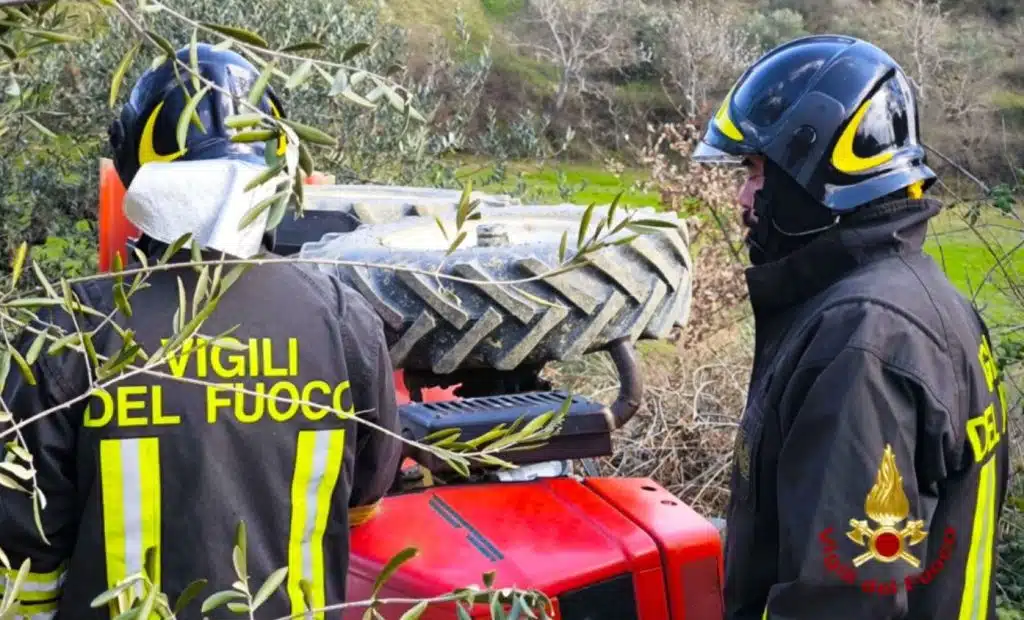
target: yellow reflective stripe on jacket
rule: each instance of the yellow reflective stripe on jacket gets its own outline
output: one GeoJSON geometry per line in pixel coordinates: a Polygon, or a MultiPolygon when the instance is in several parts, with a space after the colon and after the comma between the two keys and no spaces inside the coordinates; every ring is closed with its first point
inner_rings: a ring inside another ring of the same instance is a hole
{"type": "MultiPolygon", "coordinates": [[[[159,550],[161,525],[160,466],[158,437],[131,439],[107,439],[100,442],[100,464],[104,527],[105,557],[108,587],[112,587],[126,577],[143,570],[145,553],[148,548],[155,547],[159,550]]],[[[160,562],[158,553],[154,578],[156,585],[160,583],[160,562]]],[[[142,594],[141,586],[136,590],[142,594]]]]}
{"type": "MultiPolygon", "coordinates": [[[[341,471],[345,444],[345,429],[319,431],[299,431],[291,492],[292,511],[288,551],[288,590],[293,614],[301,614],[306,611],[300,580],[309,582],[312,608],[322,608],[325,604],[325,585],[323,547],[323,537],[329,515],[334,489],[341,471]]],[[[311,614],[317,620],[323,620],[324,613],[311,614]]]]}
{"type": "Polygon", "coordinates": [[[12,617],[11,620],[51,620],[56,617],[58,604],[56,601],[51,603],[23,605],[19,612],[12,617]]]}
{"type": "MultiPolygon", "coordinates": [[[[51,620],[56,614],[66,573],[65,564],[48,573],[37,573],[29,572],[23,580],[18,591],[18,599],[21,605],[19,613],[13,616],[13,620],[51,620]]],[[[11,570],[0,569],[0,597],[13,585],[19,572],[16,568],[11,570]]]]}
{"type": "Polygon", "coordinates": [[[964,585],[959,620],[985,620],[988,616],[989,593],[991,576],[993,545],[996,526],[997,476],[997,459],[993,454],[982,467],[979,476],[979,483],[969,551],[964,576],[964,585]]]}
{"type": "MultiPolygon", "coordinates": [[[[66,564],[61,564],[58,568],[47,573],[37,573],[29,572],[23,580],[19,588],[18,599],[24,603],[46,603],[54,601],[60,597],[62,588],[66,575],[66,564]]],[[[19,572],[17,567],[10,569],[0,569],[0,597],[14,583],[19,572]]]]}

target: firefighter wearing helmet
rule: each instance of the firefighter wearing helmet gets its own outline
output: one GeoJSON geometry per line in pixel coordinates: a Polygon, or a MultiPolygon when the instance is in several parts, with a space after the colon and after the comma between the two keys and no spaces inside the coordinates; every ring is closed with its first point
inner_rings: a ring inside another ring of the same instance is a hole
{"type": "Polygon", "coordinates": [[[693,157],[707,163],[746,165],[748,177],[739,193],[751,262],[746,277],[755,319],[755,359],[747,402],[735,441],[725,557],[727,620],[995,619],[995,539],[1008,478],[1006,397],[985,323],[922,248],[929,220],[940,212],[940,203],[924,195],[937,177],[926,162],[914,93],[901,67],[884,50],[854,37],[825,35],[799,38],[769,51],[744,72],[721,103],[693,157]]]}
{"type": "MultiPolygon", "coordinates": [[[[38,534],[30,495],[0,487],[0,546],[16,569],[27,558],[32,566],[21,592],[24,618],[113,618],[108,606],[90,610],[93,598],[146,567],[173,604],[192,580],[207,579],[208,584],[177,618],[200,618],[200,602],[215,591],[230,589],[237,578],[231,561],[236,524],[247,523],[247,572],[262,581],[281,566],[289,569],[284,582],[261,607],[271,617],[303,613],[305,590],[316,608],[345,601],[349,526],[369,518],[395,477],[400,456],[400,441],[352,420],[352,413],[394,432],[398,428],[392,369],[381,321],[362,297],[333,277],[298,264],[278,263],[250,268],[228,288],[199,331],[209,337],[234,329],[224,341],[187,340],[167,361],[148,372],[128,372],[113,383],[104,378],[88,400],[75,400],[96,384],[96,367],[78,350],[39,356],[32,366],[33,382],[16,371],[9,374],[2,396],[17,422],[66,403],[65,407],[22,428],[46,505],[40,512],[45,539],[38,534]]],[[[116,168],[127,188],[125,214],[143,233],[137,245],[154,262],[184,233],[192,233],[206,258],[252,256],[264,250],[265,216],[240,232],[239,220],[264,194],[244,190],[283,145],[233,142],[226,118],[251,111],[241,106],[260,72],[235,52],[199,45],[198,64],[200,75],[212,86],[195,109],[203,127],[191,125],[183,149],[176,143],[177,120],[187,105],[182,86],[192,87],[186,70],[167,61],[142,75],[109,132],[116,168]]],[[[187,266],[149,273],[146,285],[131,296],[131,313],[117,313],[113,285],[94,281],[73,287],[83,303],[100,313],[74,316],[102,360],[118,355],[127,332],[152,356],[171,335],[176,318],[188,320],[200,274],[187,266]],[[187,317],[177,317],[180,282],[189,301],[187,317]],[[102,318],[112,312],[116,329],[102,318]]],[[[76,327],[66,311],[39,313],[69,333],[76,327]]],[[[284,114],[271,88],[259,103],[266,114],[284,114]]],[[[36,334],[25,329],[17,346],[25,356],[36,334]]],[[[185,246],[170,261],[188,262],[191,248],[185,246]]],[[[188,47],[175,56],[188,67],[188,47]]]]}

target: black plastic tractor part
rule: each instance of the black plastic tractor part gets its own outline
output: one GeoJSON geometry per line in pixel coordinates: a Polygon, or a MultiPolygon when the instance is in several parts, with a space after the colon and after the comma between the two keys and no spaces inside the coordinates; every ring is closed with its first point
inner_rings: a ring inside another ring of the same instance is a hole
{"type": "MultiPolygon", "coordinates": [[[[617,371],[620,384],[618,397],[610,406],[576,395],[571,395],[559,390],[464,398],[452,401],[428,403],[410,403],[399,408],[403,435],[407,438],[419,442],[432,434],[451,429],[459,429],[459,442],[472,441],[501,424],[507,429],[519,420],[518,428],[546,413],[560,411],[569,400],[566,417],[557,434],[546,441],[544,445],[533,449],[496,452],[495,456],[514,464],[521,465],[551,461],[580,460],[612,455],[611,433],[631,420],[639,408],[643,389],[633,347],[627,340],[620,340],[609,346],[609,352],[617,371]]],[[[428,451],[406,445],[407,455],[435,473],[451,472],[448,465],[428,451]]],[[[492,469],[474,464],[475,468],[492,469]]]]}

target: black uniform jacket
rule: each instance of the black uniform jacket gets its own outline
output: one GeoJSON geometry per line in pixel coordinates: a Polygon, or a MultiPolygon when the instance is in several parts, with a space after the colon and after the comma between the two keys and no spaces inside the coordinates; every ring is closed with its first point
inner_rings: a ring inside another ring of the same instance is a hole
{"type": "MultiPolygon", "coordinates": [[[[275,569],[288,567],[286,581],[256,613],[267,618],[303,612],[303,581],[307,581],[315,607],[344,601],[351,507],[360,513],[383,497],[397,471],[401,443],[318,404],[359,417],[396,432],[397,412],[391,366],[380,319],[359,294],[332,277],[297,263],[252,267],[232,284],[198,333],[212,338],[238,325],[219,345],[191,339],[153,374],[130,373],[79,401],[21,429],[47,501],[40,515],[49,545],[37,535],[30,496],[0,486],[0,546],[16,568],[28,556],[33,570],[22,591],[26,617],[72,619],[111,618],[109,609],[89,610],[90,601],[118,581],[141,570],[148,549],[157,548],[155,577],[172,604],[192,580],[207,579],[208,585],[178,619],[199,619],[201,600],[237,581],[232,555],[237,523],[244,519],[248,530],[246,569],[252,594],[275,569]]],[[[12,368],[3,395],[17,422],[88,392],[90,371],[84,355],[68,350],[52,357],[44,352],[34,365],[35,386],[12,368]]],[[[199,275],[189,267],[152,272],[145,287],[130,298],[132,315],[115,314],[120,331],[130,330],[151,356],[173,332],[181,278],[189,320],[199,275]]],[[[117,355],[124,338],[97,316],[78,313],[75,318],[83,329],[94,330],[93,344],[100,357],[117,355]]],[[[74,287],[82,303],[107,315],[115,307],[109,279],[74,287]]],[[[68,314],[59,308],[50,320],[73,330],[68,314]]],[[[18,347],[24,354],[35,335],[26,330],[18,347]]]]}
{"type": "Polygon", "coordinates": [[[725,594],[728,620],[836,620],[855,619],[987,620],[995,618],[995,539],[1008,476],[1006,396],[997,373],[988,332],[972,307],[950,283],[937,263],[921,251],[928,221],[941,207],[932,200],[889,202],[856,215],[848,227],[834,229],[783,260],[749,269],[747,276],[756,324],[756,352],[749,397],[736,440],[727,528],[725,594]]]}

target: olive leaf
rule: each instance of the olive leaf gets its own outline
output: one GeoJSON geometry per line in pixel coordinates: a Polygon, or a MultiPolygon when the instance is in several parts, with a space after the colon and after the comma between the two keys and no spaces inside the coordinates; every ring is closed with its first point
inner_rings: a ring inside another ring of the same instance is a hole
{"type": "Polygon", "coordinates": [[[288,571],[288,567],[282,567],[273,572],[267,579],[260,588],[253,599],[252,607],[256,608],[268,599],[271,594],[283,583],[288,571]]]}
{"type": "Polygon", "coordinates": [[[266,49],[269,49],[269,43],[262,37],[256,33],[239,27],[209,22],[200,22],[200,25],[217,32],[223,35],[250,45],[252,45],[266,49]]]}
{"type": "Polygon", "coordinates": [[[428,606],[428,601],[421,601],[401,615],[400,620],[417,620],[422,617],[428,606]]]}
{"type": "Polygon", "coordinates": [[[419,550],[414,547],[406,547],[392,557],[381,570],[374,582],[371,597],[376,599],[381,589],[390,578],[398,569],[403,564],[415,557],[419,554],[419,550]]]}
{"type": "Polygon", "coordinates": [[[285,89],[292,90],[297,88],[307,81],[312,72],[313,62],[311,59],[307,59],[292,73],[285,85],[285,89]]]}
{"type": "Polygon", "coordinates": [[[243,593],[238,592],[234,590],[225,590],[213,594],[205,599],[201,607],[201,612],[206,613],[221,606],[230,601],[246,597],[243,593]]]}
{"type": "Polygon", "coordinates": [[[346,62],[370,47],[370,44],[365,42],[358,42],[349,47],[343,54],[342,58],[342,62],[346,62]]]}
{"type": "Polygon", "coordinates": [[[208,583],[206,579],[199,579],[190,583],[182,592],[177,599],[171,614],[176,616],[180,614],[183,609],[193,600],[197,597],[200,590],[208,583]]]}
{"type": "Polygon", "coordinates": [[[296,44],[290,45],[280,50],[281,52],[285,53],[306,51],[319,50],[326,50],[327,48],[322,44],[316,41],[305,41],[296,44]]]}
{"type": "Polygon", "coordinates": [[[319,129],[290,119],[282,119],[282,121],[292,129],[300,138],[311,142],[328,146],[333,146],[337,144],[337,139],[319,129]]]}
{"type": "Polygon", "coordinates": [[[176,136],[179,149],[184,150],[188,131],[189,123],[196,121],[199,129],[205,133],[206,130],[201,121],[195,114],[199,104],[211,87],[208,85],[201,89],[198,93],[189,98],[188,102],[178,119],[176,136]]]}
{"type": "Polygon", "coordinates": [[[330,89],[328,95],[332,97],[337,95],[348,89],[348,74],[346,68],[340,68],[335,74],[332,80],[330,89]]]}
{"type": "Polygon", "coordinates": [[[15,289],[23,270],[25,259],[27,255],[28,246],[27,242],[22,242],[18,248],[15,255],[11,270],[11,290],[15,289]]]}
{"type": "Polygon", "coordinates": [[[266,65],[254,84],[248,96],[248,102],[255,107],[260,102],[274,72],[276,68],[274,61],[272,60],[266,64],[266,65]]]}
{"type": "Polygon", "coordinates": [[[198,33],[197,29],[193,29],[189,49],[190,76],[194,91],[195,90],[200,90],[201,84],[199,77],[198,54],[198,43],[197,39],[198,33]]]}
{"type": "Polygon", "coordinates": [[[167,57],[174,58],[176,53],[175,50],[168,40],[161,35],[150,30],[146,30],[145,34],[156,43],[158,47],[162,50],[167,57]]]}

